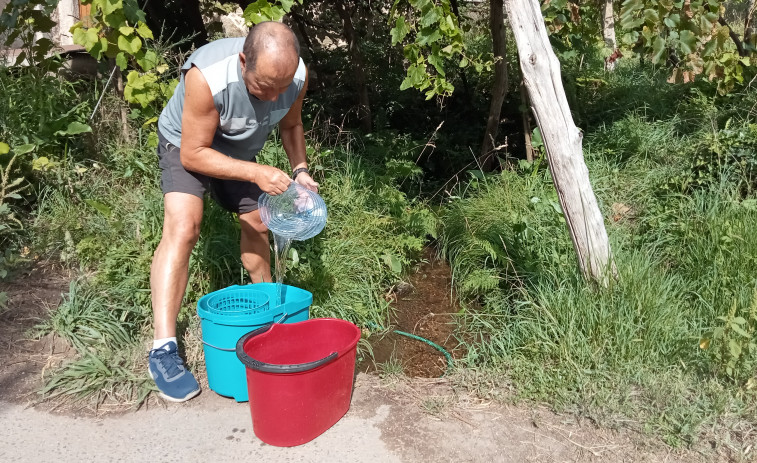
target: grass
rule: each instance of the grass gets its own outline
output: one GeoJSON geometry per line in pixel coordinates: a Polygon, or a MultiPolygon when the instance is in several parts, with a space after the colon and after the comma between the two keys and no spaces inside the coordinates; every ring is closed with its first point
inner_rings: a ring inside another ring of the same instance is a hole
{"type": "MultiPolygon", "coordinates": [[[[607,427],[629,427],[661,437],[671,445],[694,445],[711,439],[732,443],[734,455],[754,441],[749,430],[757,415],[754,372],[756,366],[754,324],[757,257],[757,203],[743,171],[733,164],[734,160],[757,155],[736,145],[722,147],[724,161],[717,165],[697,165],[702,148],[713,149],[712,136],[726,129],[718,112],[711,110],[695,124],[690,116],[656,111],[653,117],[631,103],[586,135],[586,159],[618,264],[619,279],[604,291],[581,280],[562,218],[550,205],[556,196],[548,175],[540,170],[529,172],[505,172],[478,182],[442,211],[442,252],[451,262],[455,285],[467,304],[460,319],[468,341],[467,367],[489,372],[465,381],[472,389],[487,390],[476,384],[494,375],[511,385],[506,399],[550,403],[555,409],[577,413],[607,427]]],[[[703,108],[701,93],[664,88],[645,97],[662,109],[662,103],[675,107],[703,108]],[[671,100],[671,95],[685,96],[681,101],[671,100]]],[[[745,95],[741,113],[732,102],[723,107],[734,124],[749,125],[754,92],[745,95]]]]}
{"type": "MultiPolygon", "coordinates": [[[[81,268],[81,279],[72,284],[64,303],[36,331],[40,335],[52,332],[68,340],[77,350],[78,358],[49,376],[44,392],[49,397],[67,396],[93,401],[95,405],[124,398],[130,403],[140,404],[150,391],[142,355],[117,355],[120,350],[134,353],[144,349],[145,341],[151,334],[149,271],[153,253],[161,237],[162,203],[158,182],[159,170],[150,137],[140,135],[135,143],[102,145],[99,160],[70,161],[61,165],[59,175],[67,181],[62,185],[53,184],[43,190],[34,227],[37,248],[60,256],[67,264],[81,268]]],[[[432,214],[396,190],[392,176],[375,175],[375,155],[359,155],[343,147],[309,149],[320,165],[322,191],[330,212],[327,229],[314,239],[295,244],[289,256],[285,282],[310,290],[314,295],[311,316],[334,316],[360,324],[385,324],[389,306],[382,296],[385,288],[393,284],[423,246],[426,232],[434,232],[435,224],[432,214]]],[[[201,237],[190,258],[189,284],[178,321],[189,366],[199,373],[204,367],[195,310],[196,301],[204,294],[230,285],[250,282],[239,261],[239,226],[236,217],[207,200],[201,237]]],[[[275,142],[266,147],[260,158],[266,162],[283,165],[286,157],[275,142]]]]}

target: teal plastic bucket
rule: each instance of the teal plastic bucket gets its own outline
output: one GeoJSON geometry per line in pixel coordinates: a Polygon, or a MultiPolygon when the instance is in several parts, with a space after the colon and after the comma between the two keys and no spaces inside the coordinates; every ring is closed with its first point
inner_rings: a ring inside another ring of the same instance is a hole
{"type": "Polygon", "coordinates": [[[236,285],[210,293],[200,298],[197,304],[197,311],[201,320],[202,338],[209,388],[221,396],[233,397],[237,402],[249,401],[245,366],[236,356],[236,345],[239,338],[253,330],[272,323],[293,323],[307,320],[309,316],[309,308],[312,303],[312,293],[290,285],[282,285],[281,303],[278,303],[278,285],[274,283],[259,283],[243,286],[236,285]]]}

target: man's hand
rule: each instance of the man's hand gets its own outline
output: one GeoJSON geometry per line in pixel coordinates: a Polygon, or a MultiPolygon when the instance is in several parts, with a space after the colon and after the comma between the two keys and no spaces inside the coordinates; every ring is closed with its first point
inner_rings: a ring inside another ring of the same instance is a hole
{"type": "Polygon", "coordinates": [[[303,186],[309,190],[317,193],[318,191],[319,183],[315,182],[310,175],[306,172],[301,172],[296,176],[295,182],[303,186]]]}
{"type": "Polygon", "coordinates": [[[275,167],[259,164],[257,164],[253,181],[255,183],[266,193],[272,195],[277,195],[282,193],[287,190],[292,181],[286,173],[275,167]]]}

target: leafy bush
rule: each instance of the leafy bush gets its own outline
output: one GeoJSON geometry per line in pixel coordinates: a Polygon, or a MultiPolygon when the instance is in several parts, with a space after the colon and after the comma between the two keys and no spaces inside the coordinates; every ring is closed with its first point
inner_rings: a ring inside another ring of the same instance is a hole
{"type": "Polygon", "coordinates": [[[525,177],[509,171],[505,171],[499,176],[486,177],[485,184],[477,180],[472,182],[479,186],[467,192],[468,197],[451,203],[443,210],[441,218],[441,245],[443,253],[452,264],[453,277],[462,295],[470,296],[520,285],[547,270],[546,265],[571,266],[576,261],[568,257],[572,248],[556,194],[541,176],[525,177]]]}
{"type": "Polygon", "coordinates": [[[707,134],[694,151],[688,172],[684,175],[671,179],[670,186],[678,191],[686,193],[698,188],[705,188],[711,186],[718,181],[725,171],[733,177],[744,194],[749,195],[757,186],[757,124],[737,124],[729,119],[723,129],[707,134]]]}
{"type": "Polygon", "coordinates": [[[52,169],[68,162],[67,155],[77,146],[83,146],[78,136],[92,129],[84,122],[87,103],[78,93],[74,84],[60,80],[35,67],[15,68],[0,67],[0,248],[4,249],[0,257],[0,278],[4,278],[15,260],[14,253],[21,242],[28,211],[35,203],[38,186],[46,181],[54,182],[61,179],[49,175],[52,169]]]}
{"type": "Polygon", "coordinates": [[[747,388],[753,388],[755,384],[754,372],[757,365],[757,288],[752,303],[748,309],[740,307],[735,302],[727,315],[716,317],[722,324],[706,334],[700,341],[700,349],[709,350],[710,355],[709,359],[713,373],[717,376],[722,375],[733,380],[737,384],[745,384],[747,388]]]}

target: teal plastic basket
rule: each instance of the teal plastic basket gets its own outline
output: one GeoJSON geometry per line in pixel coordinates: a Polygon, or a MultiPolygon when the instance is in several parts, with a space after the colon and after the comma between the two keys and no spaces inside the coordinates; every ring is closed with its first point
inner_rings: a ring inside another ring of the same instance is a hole
{"type": "Polygon", "coordinates": [[[312,303],[312,293],[290,285],[281,285],[281,303],[277,303],[278,299],[278,285],[274,283],[259,283],[243,286],[236,285],[210,293],[200,298],[197,304],[197,311],[201,320],[202,338],[208,381],[210,389],[222,396],[232,397],[238,402],[248,401],[248,392],[245,367],[236,356],[236,342],[243,336],[253,330],[272,323],[292,323],[307,320],[309,316],[309,308],[312,303]]]}

